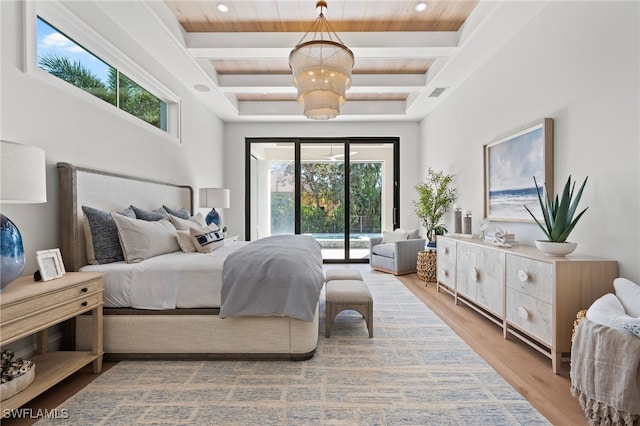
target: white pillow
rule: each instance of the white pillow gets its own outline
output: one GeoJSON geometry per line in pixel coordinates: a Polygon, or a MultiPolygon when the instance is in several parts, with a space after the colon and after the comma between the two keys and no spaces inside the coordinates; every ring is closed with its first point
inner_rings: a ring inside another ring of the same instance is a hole
{"type": "Polygon", "coordinates": [[[392,243],[398,241],[407,240],[407,236],[408,236],[407,232],[402,230],[396,230],[392,232],[388,231],[384,231],[383,233],[382,244],[387,243],[392,243]]]}
{"type": "Polygon", "coordinates": [[[194,219],[197,216],[187,219],[183,219],[179,217],[169,214],[169,218],[171,222],[177,230],[187,231],[191,228],[202,228],[207,225],[204,221],[202,221],[205,225],[202,225],[194,219]]]}
{"type": "Polygon", "coordinates": [[[134,219],[123,216],[116,213],[111,213],[118,230],[118,235],[126,263],[137,263],[152,257],[181,250],[176,238],[176,230],[169,220],[147,221],[139,219],[134,219]]]}
{"type": "Polygon", "coordinates": [[[189,220],[195,222],[203,228],[207,226],[205,218],[201,213],[197,213],[196,215],[190,217],[189,220]]]}
{"type": "Polygon", "coordinates": [[[203,228],[192,228],[189,230],[192,242],[198,252],[207,253],[212,251],[224,245],[224,237],[222,232],[213,222],[209,227],[203,228]]]}
{"type": "Polygon", "coordinates": [[[637,284],[625,278],[616,278],[613,283],[616,295],[624,307],[627,314],[633,317],[640,318],[640,285],[637,284]]]}
{"type": "Polygon", "coordinates": [[[183,252],[188,253],[193,253],[197,251],[191,239],[190,231],[186,230],[177,230],[176,234],[176,238],[179,245],[183,252]]]}
{"type": "Polygon", "coordinates": [[[638,318],[634,318],[626,314],[623,306],[618,298],[612,293],[608,293],[599,298],[591,305],[587,311],[586,316],[589,320],[602,325],[622,330],[631,331],[626,328],[628,327],[637,326],[640,322],[638,318]]]}

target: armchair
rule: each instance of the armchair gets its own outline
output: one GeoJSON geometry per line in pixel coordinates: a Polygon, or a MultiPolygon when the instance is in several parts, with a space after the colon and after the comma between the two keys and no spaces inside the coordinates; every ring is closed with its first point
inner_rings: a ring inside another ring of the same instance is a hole
{"type": "Polygon", "coordinates": [[[382,237],[370,237],[370,265],[372,269],[397,275],[409,274],[417,271],[417,258],[418,252],[424,250],[425,246],[425,239],[420,238],[417,230],[410,232],[399,230],[392,232],[385,232],[382,237]]]}

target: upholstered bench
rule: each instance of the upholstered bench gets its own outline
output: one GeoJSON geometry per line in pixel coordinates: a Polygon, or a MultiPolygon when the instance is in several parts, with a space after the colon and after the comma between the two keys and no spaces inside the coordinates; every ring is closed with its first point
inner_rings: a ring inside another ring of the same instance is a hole
{"type": "Polygon", "coordinates": [[[330,335],[335,317],[341,312],[345,310],[354,310],[360,313],[365,319],[370,338],[373,338],[373,300],[370,292],[366,284],[362,281],[362,277],[358,271],[345,269],[327,270],[326,277],[326,313],[325,318],[326,338],[330,337],[330,335]]]}

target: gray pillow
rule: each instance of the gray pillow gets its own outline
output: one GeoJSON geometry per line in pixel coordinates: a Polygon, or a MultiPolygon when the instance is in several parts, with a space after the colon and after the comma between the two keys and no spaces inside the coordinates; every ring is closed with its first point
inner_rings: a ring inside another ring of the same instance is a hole
{"type": "Polygon", "coordinates": [[[163,205],[164,210],[171,215],[178,217],[185,220],[190,218],[190,212],[186,208],[182,208],[179,210],[175,210],[170,208],[165,205],[163,205]]]}
{"type": "Polygon", "coordinates": [[[139,208],[135,206],[131,206],[135,213],[135,218],[148,221],[169,220],[169,216],[167,212],[161,207],[153,211],[144,210],[139,208]]]}
{"type": "MultiPolygon", "coordinates": [[[[104,264],[123,261],[124,257],[118,236],[117,227],[111,215],[111,212],[86,206],[81,206],[86,218],[85,225],[85,237],[87,249],[87,255],[88,263],[93,264],[104,264]]],[[[132,208],[130,207],[116,213],[135,219],[135,214],[132,208]]]]}

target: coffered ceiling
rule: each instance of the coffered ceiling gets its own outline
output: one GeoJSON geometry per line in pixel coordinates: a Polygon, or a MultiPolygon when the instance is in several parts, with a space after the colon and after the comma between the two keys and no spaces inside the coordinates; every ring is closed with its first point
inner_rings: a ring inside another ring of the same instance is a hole
{"type": "MultiPolygon", "coordinates": [[[[309,29],[319,13],[314,0],[164,0],[182,28],[187,48],[210,78],[211,90],[220,90],[240,115],[302,115],[302,106],[296,102],[296,90],[293,85],[288,60],[289,52],[309,29]],[[228,11],[220,11],[224,4],[228,11]]],[[[437,0],[426,2],[427,8],[422,11],[415,10],[420,1],[330,0],[324,14],[332,28],[356,56],[351,88],[347,93],[341,116],[372,115],[405,115],[408,107],[421,96],[429,96],[428,78],[430,71],[454,52],[458,44],[461,27],[477,5],[476,0],[437,0]]]]}
{"type": "MultiPolygon", "coordinates": [[[[546,1],[516,2],[501,0],[426,0],[426,10],[416,11],[419,0],[327,0],[328,8],[323,12],[333,29],[355,55],[352,83],[339,116],[334,121],[419,121],[445,99],[515,32],[539,10],[546,1]]],[[[318,15],[314,0],[167,0],[161,1],[138,0],[125,8],[118,2],[94,2],[131,37],[146,46],[147,53],[159,61],[224,121],[309,121],[297,101],[288,60],[289,53],[302,38],[318,15]],[[222,3],[229,9],[226,13],[218,9],[222,3]]]]}

